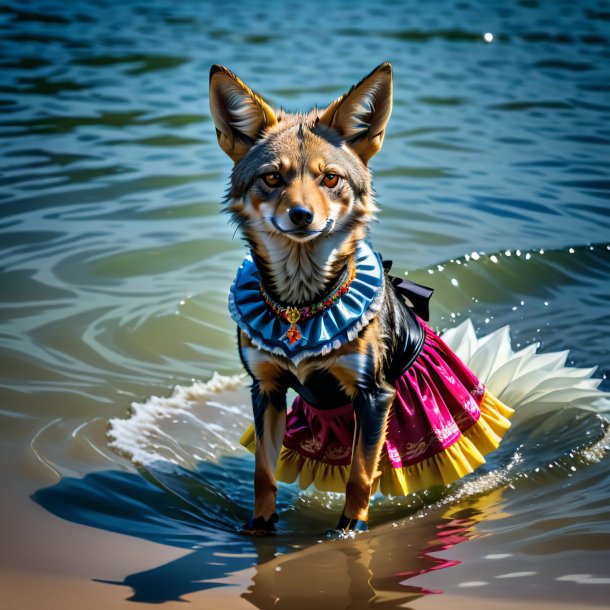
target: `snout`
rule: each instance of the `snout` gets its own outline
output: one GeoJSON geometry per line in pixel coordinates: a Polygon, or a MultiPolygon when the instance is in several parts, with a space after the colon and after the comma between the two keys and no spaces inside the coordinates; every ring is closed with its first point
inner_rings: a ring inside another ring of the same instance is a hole
{"type": "Polygon", "coordinates": [[[289,210],[288,215],[290,220],[294,226],[300,229],[304,229],[313,223],[314,215],[312,211],[302,205],[295,205],[289,210]]]}
{"type": "Polygon", "coordinates": [[[301,197],[286,197],[279,201],[272,213],[266,216],[267,223],[273,227],[273,233],[279,232],[288,238],[300,243],[312,240],[322,235],[327,235],[334,228],[334,220],[330,217],[329,210],[319,196],[316,200],[311,195],[309,198],[301,197]]]}

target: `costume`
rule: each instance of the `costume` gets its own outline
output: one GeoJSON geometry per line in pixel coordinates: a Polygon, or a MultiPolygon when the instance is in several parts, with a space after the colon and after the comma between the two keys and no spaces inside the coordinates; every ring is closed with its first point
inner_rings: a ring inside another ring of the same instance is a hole
{"type": "MultiPolygon", "coordinates": [[[[386,495],[403,495],[441,484],[448,484],[466,475],[485,462],[484,455],[497,448],[502,437],[510,425],[508,419],[514,412],[490,394],[473,374],[420,317],[427,316],[427,298],[432,294],[422,287],[391,278],[393,285],[414,304],[415,312],[411,314],[421,330],[421,341],[410,345],[406,370],[401,368],[393,382],[398,392],[390,409],[386,434],[380,462],[379,490],[386,495]]],[[[376,316],[384,297],[384,262],[367,242],[360,242],[356,253],[354,273],[349,282],[344,277],[323,310],[305,308],[293,317],[289,307],[279,312],[279,307],[263,297],[258,272],[252,258],[247,255],[230,290],[229,309],[234,320],[258,348],[289,358],[296,364],[305,357],[326,354],[353,339],[376,316]]],[[[287,428],[276,471],[278,480],[292,482],[299,478],[301,488],[313,484],[322,491],[344,492],[349,473],[354,426],[354,410],[351,404],[309,404],[307,394],[295,398],[287,417],[287,428]]],[[[241,443],[253,451],[255,444],[255,433],[252,425],[242,436],[241,443]]]]}

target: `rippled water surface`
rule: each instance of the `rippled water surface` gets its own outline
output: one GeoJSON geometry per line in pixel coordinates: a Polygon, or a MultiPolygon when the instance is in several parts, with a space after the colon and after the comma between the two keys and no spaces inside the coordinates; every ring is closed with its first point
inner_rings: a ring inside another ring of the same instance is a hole
{"type": "Polygon", "coordinates": [[[273,540],[244,540],[233,532],[251,511],[253,461],[236,442],[250,415],[231,323],[226,307],[228,289],[245,248],[220,210],[231,164],[218,147],[208,111],[207,83],[210,64],[224,63],[273,103],[294,111],[327,104],[382,61],[393,62],[395,106],[382,151],[371,161],[381,212],[372,240],[398,272],[435,287],[431,322],[442,330],[470,317],[482,335],[510,323],[515,350],[539,342],[543,352],[570,349],[569,362],[578,367],[595,367],[607,391],[610,267],[610,3],[602,1],[441,2],[298,2],[76,2],[0,2],[0,433],[4,505],[0,511],[7,544],[0,556],[0,572],[14,575],[4,590],[11,607],[33,607],[27,589],[52,590],[57,608],[66,608],[81,582],[90,608],[107,607],[105,599],[168,604],[180,599],[228,607],[333,608],[396,607],[435,608],[467,598],[543,607],[547,603],[581,607],[607,604],[610,581],[609,485],[605,419],[579,410],[556,422],[537,419],[515,426],[482,471],[438,495],[374,501],[371,532],[358,540],[318,544],[319,534],[336,520],[340,498],[286,486],[281,487],[282,535],[273,540]],[[215,370],[225,376],[206,388],[195,409],[181,393],[158,420],[123,430],[123,442],[142,452],[154,448],[160,459],[140,468],[108,446],[108,420],[126,417],[131,403],[171,395],[173,387],[208,381],[215,370]],[[113,548],[147,540],[144,555],[120,554],[127,568],[114,570],[113,548]],[[65,534],[50,556],[45,548],[60,527],[65,534]],[[160,559],[159,548],[176,553],[174,559],[160,559]],[[82,551],[93,540],[105,552],[82,551]]]}

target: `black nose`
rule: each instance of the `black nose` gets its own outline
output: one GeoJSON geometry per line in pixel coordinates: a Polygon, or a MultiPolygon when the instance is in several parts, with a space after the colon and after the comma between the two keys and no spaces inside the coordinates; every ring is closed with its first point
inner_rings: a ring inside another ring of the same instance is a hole
{"type": "Polygon", "coordinates": [[[313,220],[313,213],[309,210],[303,206],[298,205],[290,209],[289,213],[289,217],[293,224],[301,228],[305,227],[311,224],[313,220]]]}

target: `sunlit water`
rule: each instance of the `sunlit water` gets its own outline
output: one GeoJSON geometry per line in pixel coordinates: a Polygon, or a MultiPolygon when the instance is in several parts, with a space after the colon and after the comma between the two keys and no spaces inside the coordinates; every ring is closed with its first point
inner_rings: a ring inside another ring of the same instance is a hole
{"type": "Polygon", "coordinates": [[[334,608],[379,599],[398,604],[447,586],[482,595],[592,601],[607,599],[610,539],[605,424],[597,415],[580,412],[552,427],[535,420],[513,429],[482,471],[441,493],[373,502],[372,531],[360,540],[316,545],[321,533],[337,520],[340,497],[281,486],[282,536],[272,541],[245,541],[234,533],[252,509],[252,459],[237,443],[249,419],[248,396],[239,379],[219,382],[202,407],[190,408],[184,396],[150,428],[131,428],[133,446],[160,456],[139,468],[108,446],[107,425],[110,418],[126,418],[130,403],[171,395],[173,386],[241,374],[233,326],[226,309],[227,292],[245,248],[219,209],[231,164],[218,148],[206,105],[209,64],[223,62],[274,103],[295,111],[330,102],[381,61],[391,60],[395,73],[394,110],[382,152],[371,162],[382,215],[372,231],[373,241],[398,272],[435,287],[431,322],[442,330],[470,316],[482,335],[510,323],[514,348],[540,342],[542,352],[570,349],[570,361],[579,367],[599,366],[596,376],[604,379],[609,368],[610,182],[610,6],[602,2],[418,3],[310,2],[300,8],[282,3],[132,2],[0,3],[0,374],[3,386],[0,413],[3,459],[26,451],[47,474],[41,490],[39,470],[14,471],[41,506],[69,521],[193,550],[176,564],[125,577],[137,601],[160,602],[215,586],[208,582],[257,564],[257,574],[242,595],[258,608],[270,607],[271,594],[293,609],[305,569],[321,581],[320,592],[301,591],[334,608]],[[466,581],[438,585],[439,567],[458,570],[434,554],[473,539],[527,581],[502,578],[502,563],[473,557],[466,581]]]}

